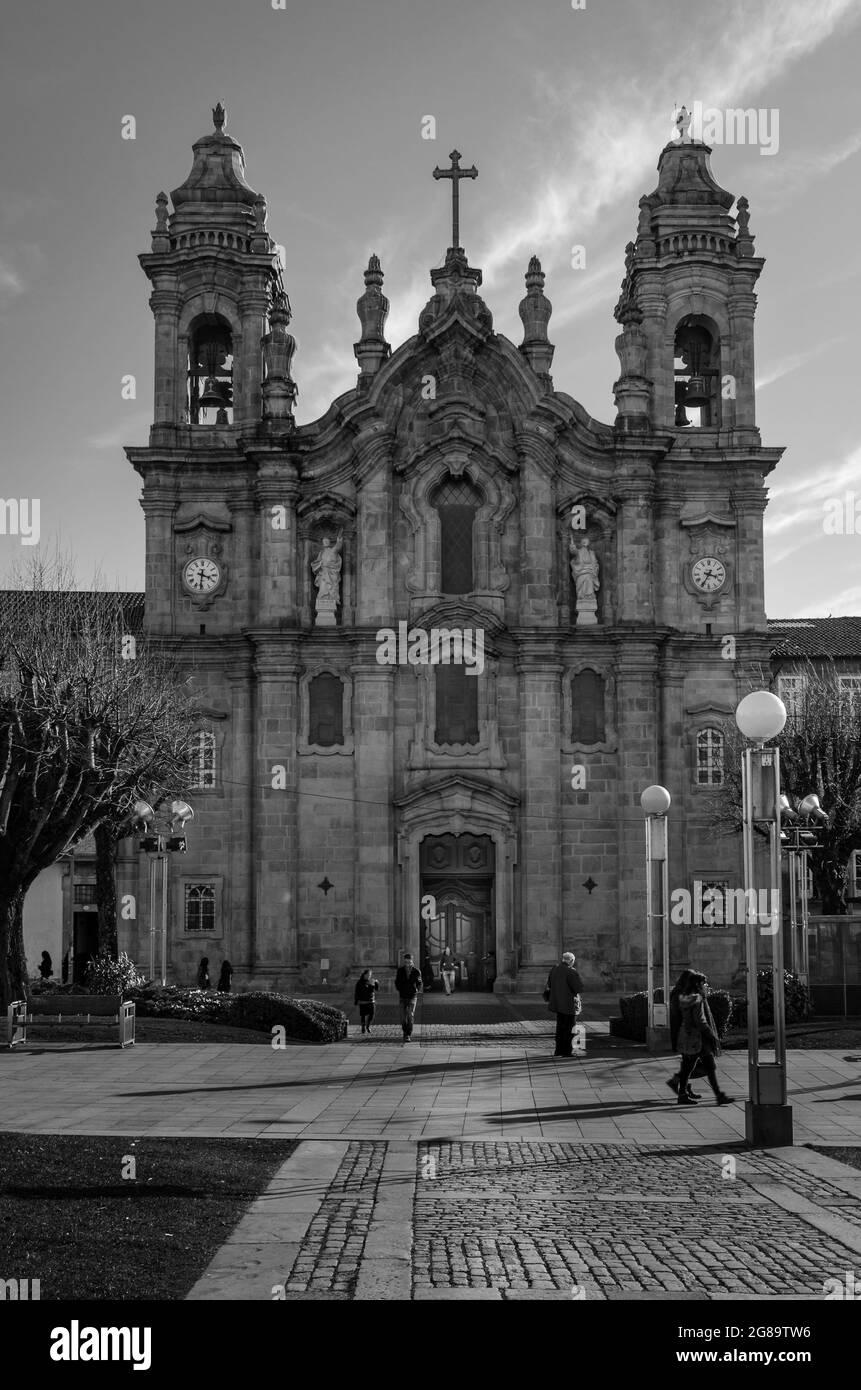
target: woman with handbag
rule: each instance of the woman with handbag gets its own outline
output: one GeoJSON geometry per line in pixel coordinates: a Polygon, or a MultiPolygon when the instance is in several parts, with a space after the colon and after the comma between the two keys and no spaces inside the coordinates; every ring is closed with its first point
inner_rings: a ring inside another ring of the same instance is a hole
{"type": "Polygon", "coordinates": [[[681,1058],[677,1105],[691,1105],[697,1102],[687,1095],[689,1080],[698,1061],[714,1094],[717,1106],[732,1103],[732,1099],[720,1089],[717,1079],[715,1061],[721,1050],[716,1027],[707,1002],[708,983],[704,974],[690,971],[686,993],[680,994],[678,1000],[681,1011],[681,1023],[678,1034],[678,1044],[681,1058]]]}
{"type": "Polygon", "coordinates": [[[354,994],[354,1003],[358,1005],[360,1017],[362,1034],[370,1034],[375,1012],[375,996],[380,987],[379,981],[372,977],[372,969],[366,968],[361,974],[356,984],[354,994]]]}

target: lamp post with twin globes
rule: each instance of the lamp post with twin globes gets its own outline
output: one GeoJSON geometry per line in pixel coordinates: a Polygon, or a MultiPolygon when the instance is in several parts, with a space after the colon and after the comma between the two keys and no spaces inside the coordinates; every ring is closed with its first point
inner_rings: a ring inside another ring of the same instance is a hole
{"type": "Polygon", "coordinates": [[[671,794],[662,786],[652,785],[641,793],[640,803],[646,817],[646,900],[647,1046],[651,1052],[665,1052],[669,1046],[669,900],[668,877],[667,813],[671,804],[671,794]],[[654,955],[655,927],[660,921],[662,952],[663,1004],[656,1005],[654,1001],[654,955]]]}
{"type": "Polygon", "coordinates": [[[187,847],[184,829],[187,822],[194,818],[194,811],[186,802],[176,799],[171,802],[169,810],[157,813],[150,804],[140,799],[134,806],[135,827],[143,833],[138,847],[148,855],[150,884],[150,923],[149,978],[155,979],[156,959],[156,937],[161,939],[161,985],[166,985],[168,894],[168,872],[169,854],[176,852],[185,853],[187,847]],[[160,892],[157,880],[159,864],[161,868],[160,892]]]}
{"type": "Polygon", "coordinates": [[[746,917],[747,1008],[749,1095],[745,1108],[746,1143],[751,1146],[785,1146],[793,1143],[792,1107],[787,1104],[785,1004],[783,969],[783,938],[780,905],[781,869],[780,751],[766,742],[780,734],[788,716],[783,701],[767,690],[757,690],[744,697],[735,712],[738,729],[755,746],[746,748],[742,756],[743,838],[746,917]],[[774,1062],[759,1061],[759,1029],[757,980],[759,935],[771,935],[774,1030],[774,1062]],[[768,839],[769,884],[769,911],[760,914],[755,882],[755,828],[765,831],[768,839]]]}

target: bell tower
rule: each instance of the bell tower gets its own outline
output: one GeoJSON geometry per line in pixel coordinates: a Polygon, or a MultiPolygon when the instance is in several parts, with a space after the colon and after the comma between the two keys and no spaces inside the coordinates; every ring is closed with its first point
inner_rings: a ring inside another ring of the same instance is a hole
{"type": "Polygon", "coordinates": [[[615,315],[623,330],[615,342],[623,372],[614,387],[620,431],[683,430],[689,446],[746,446],[759,442],[755,423],[753,326],[756,303],[754,288],[765,261],[754,255],[747,199],[738,198],[735,217],[731,216],[734,196],[719,187],[710,170],[710,146],[688,139],[682,118],[679,139],[671,141],[659,156],[657,189],[641,199],[637,238],[626,247],[626,273],[615,315]]]}
{"type": "Polygon", "coordinates": [[[151,252],[138,258],[153,287],[150,302],[155,319],[155,391],[151,446],[194,448],[230,445],[239,433],[256,430],[262,414],[263,343],[270,306],[276,304],[275,336],[281,328],[286,307],[276,246],[266,230],[267,202],[246,183],[243,149],[225,130],[226,111],[220,103],[213,109],[213,131],[193,144],[194,164],[185,182],[172,192],[173,213],[169,215],[166,194],[158,194],[151,252]]]}

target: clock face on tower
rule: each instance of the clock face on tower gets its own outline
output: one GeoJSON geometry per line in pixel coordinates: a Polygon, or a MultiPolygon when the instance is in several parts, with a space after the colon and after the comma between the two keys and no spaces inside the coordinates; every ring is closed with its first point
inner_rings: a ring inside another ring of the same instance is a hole
{"type": "Polygon", "coordinates": [[[715,557],[708,556],[698,559],[693,565],[691,571],[691,577],[696,588],[705,593],[713,593],[722,588],[726,580],[726,569],[723,563],[715,557]]]}
{"type": "Polygon", "coordinates": [[[219,566],[213,559],[198,556],[189,561],[185,566],[183,572],[183,579],[187,588],[194,594],[208,594],[216,588],[221,578],[221,571],[219,566]]]}

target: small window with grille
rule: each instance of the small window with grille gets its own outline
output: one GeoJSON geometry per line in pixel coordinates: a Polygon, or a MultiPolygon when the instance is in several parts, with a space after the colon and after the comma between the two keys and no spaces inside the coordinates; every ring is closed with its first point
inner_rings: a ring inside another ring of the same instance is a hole
{"type": "Polygon", "coordinates": [[[441,592],[449,594],[464,594],[474,589],[474,518],[482,500],[481,495],[468,479],[448,476],[434,492],[432,502],[440,517],[440,546],[441,592]]]}
{"type": "Polygon", "coordinates": [[[787,710],[788,719],[795,719],[800,714],[804,696],[804,676],[797,674],[781,674],[778,678],[778,695],[787,710]]]}
{"type": "Polygon", "coordinates": [[[75,907],[81,907],[96,905],[96,883],[83,883],[79,882],[74,884],[74,891],[73,898],[75,907]]]}
{"type": "Polygon", "coordinates": [[[190,883],[185,885],[184,920],[185,931],[189,933],[215,931],[215,922],[216,890],[213,884],[194,884],[190,883]]]}
{"type": "Polygon", "coordinates": [[[198,791],[212,789],[216,786],[216,742],[214,732],[199,729],[194,736],[191,751],[191,790],[198,791]]]}
{"type": "Polygon", "coordinates": [[[603,676],[589,668],[575,674],[571,687],[572,725],[572,741],[588,745],[602,742],[605,738],[605,686],[603,676]]]}

